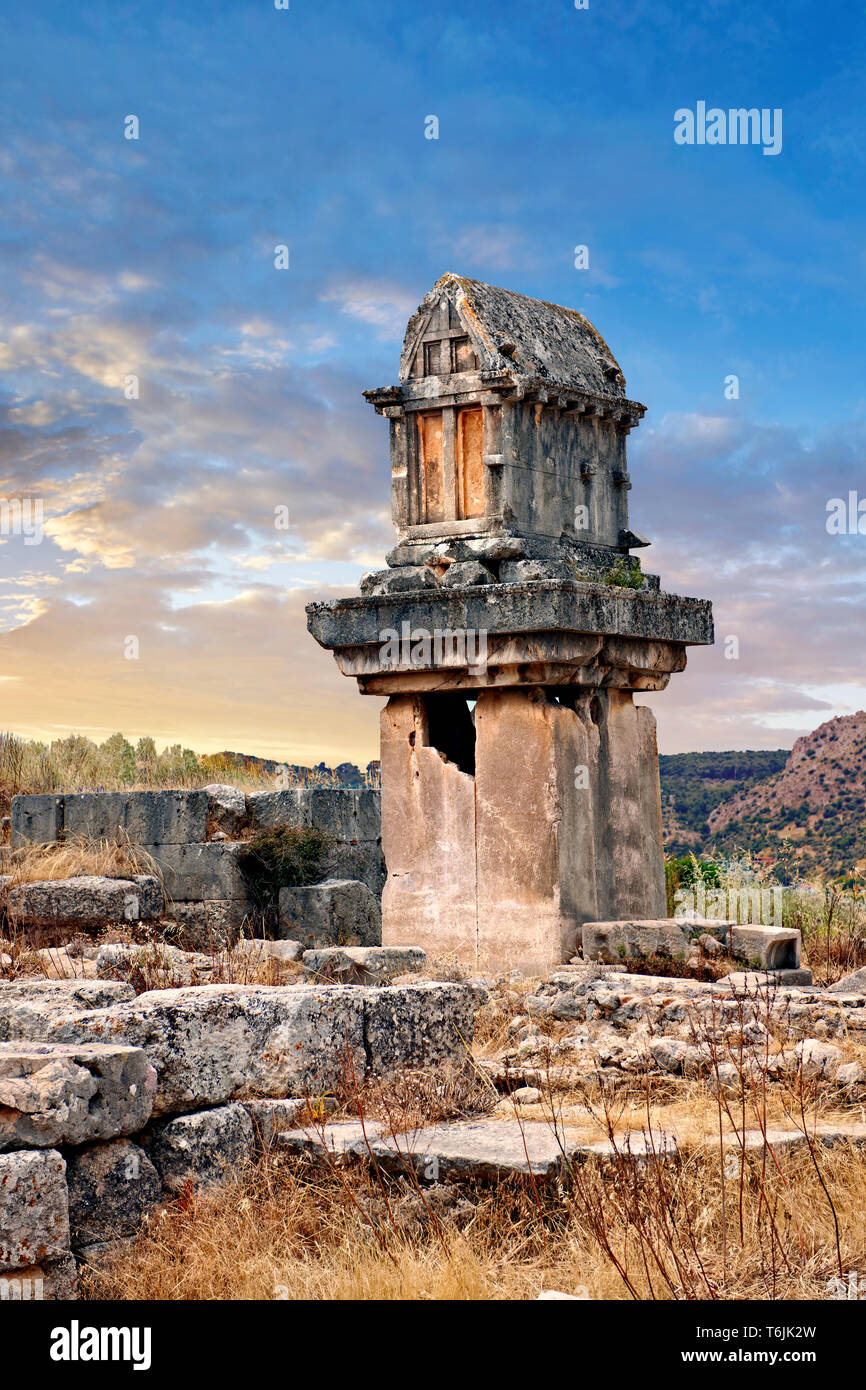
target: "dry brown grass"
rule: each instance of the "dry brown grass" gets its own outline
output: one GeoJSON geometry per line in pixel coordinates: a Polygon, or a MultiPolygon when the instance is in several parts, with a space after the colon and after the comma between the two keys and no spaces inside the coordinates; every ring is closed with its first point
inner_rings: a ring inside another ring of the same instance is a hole
{"type": "Polygon", "coordinates": [[[11,885],[46,880],[55,880],[88,875],[115,878],[128,878],[136,874],[149,874],[161,877],[159,869],[151,857],[142,847],[132,844],[125,838],[95,840],[73,837],[61,842],[44,845],[32,844],[9,850],[6,854],[4,872],[11,876],[11,885]]]}
{"type": "MultiPolygon", "coordinates": [[[[633,1294],[594,1233],[587,1205],[574,1185],[537,1192],[515,1183],[477,1190],[441,1186],[419,1191],[410,1180],[378,1178],[361,1165],[344,1170],[319,1170],[278,1157],[264,1160],[219,1191],[188,1197],[160,1211],[129,1253],[85,1277],[85,1297],[152,1300],[247,1299],[409,1300],[533,1298],[546,1287],[599,1299],[695,1297],[688,1269],[671,1290],[642,1257],[621,1191],[610,1173],[588,1164],[582,1180],[600,1200],[611,1248],[626,1272],[633,1294]]],[[[787,1155],[774,1213],[780,1237],[775,1257],[769,1250],[759,1215],[760,1192],[751,1178],[746,1184],[742,1235],[734,1184],[728,1179],[724,1220],[722,1214],[720,1165],[712,1155],[697,1155],[670,1171],[668,1209],[673,1220],[690,1210],[696,1243],[691,1273],[700,1259],[713,1290],[717,1298],[822,1298],[838,1268],[832,1212],[807,1154],[787,1155]]],[[[866,1182],[866,1159],[853,1151],[836,1150],[824,1176],[840,1222],[843,1268],[866,1268],[866,1219],[861,1198],[866,1182]]],[[[649,1211],[659,1175],[633,1169],[634,1203],[649,1211]]]]}

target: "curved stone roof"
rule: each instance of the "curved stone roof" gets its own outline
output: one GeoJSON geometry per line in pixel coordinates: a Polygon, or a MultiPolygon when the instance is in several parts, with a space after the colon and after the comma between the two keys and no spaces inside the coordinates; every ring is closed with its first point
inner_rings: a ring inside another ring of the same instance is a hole
{"type": "Polygon", "coordinates": [[[508,371],[548,385],[620,400],[626,397],[625,377],[606,342],[592,324],[578,311],[448,272],[439,279],[408,323],[401,359],[401,381],[409,375],[417,341],[431,310],[445,294],[451,300],[474,342],[482,373],[508,371]]]}

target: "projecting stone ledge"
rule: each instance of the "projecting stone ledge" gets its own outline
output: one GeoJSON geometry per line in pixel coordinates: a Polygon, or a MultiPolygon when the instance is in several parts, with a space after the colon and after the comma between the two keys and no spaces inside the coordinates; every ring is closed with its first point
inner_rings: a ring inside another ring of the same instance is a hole
{"type": "Polygon", "coordinates": [[[661,688],[671,672],[683,669],[685,646],[712,644],[713,628],[710,602],[650,590],[642,591],[584,582],[541,581],[482,587],[422,589],[409,593],[344,599],[307,605],[308,629],[321,646],[333,651],[342,672],[357,677],[363,691],[373,693],[408,687],[400,675],[428,671],[457,674],[474,665],[483,669],[473,673],[475,685],[502,683],[556,683],[556,667],[568,669],[558,679],[575,681],[575,673],[586,667],[586,684],[602,684],[589,673],[594,667],[623,672],[622,683],[650,688],[661,688]],[[451,634],[484,634],[486,649],[466,651],[451,641],[451,634]],[[528,664],[541,668],[529,676],[505,675],[507,669],[528,664]],[[417,632],[431,635],[430,657],[417,647],[417,632]],[[436,651],[435,633],[448,635],[444,650],[436,651]],[[409,612],[412,617],[402,642],[404,621],[409,612]],[[392,632],[403,648],[387,636],[392,632]]]}

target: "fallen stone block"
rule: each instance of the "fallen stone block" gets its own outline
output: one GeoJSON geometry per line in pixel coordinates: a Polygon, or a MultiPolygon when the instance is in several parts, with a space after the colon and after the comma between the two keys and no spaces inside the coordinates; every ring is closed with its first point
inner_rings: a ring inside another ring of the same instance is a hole
{"type": "Polygon", "coordinates": [[[747,961],[754,968],[767,971],[796,970],[800,968],[801,952],[801,936],[798,930],[747,924],[731,926],[730,931],[730,950],[735,959],[747,961]]]}
{"type": "Polygon", "coordinates": [[[0,1150],[30,1147],[49,1148],[62,1144],[78,1144],[135,1132],[150,1119],[157,1078],[142,1049],[107,1044],[67,1045],[56,1043],[0,1042],[0,1150]]]}
{"type": "Polygon", "coordinates": [[[68,1202],[64,1160],[56,1150],[0,1153],[0,1272],[32,1266],[65,1255],[69,1248],[68,1202]]]}
{"type": "Polygon", "coordinates": [[[426,965],[426,952],[419,947],[375,946],[371,947],[333,947],[304,951],[303,956],[304,974],[324,980],[329,978],[341,983],[377,985],[387,983],[396,976],[423,971],[426,965]]]}
{"type": "Polygon", "coordinates": [[[95,1144],[76,1149],[67,1158],[67,1176],[71,1246],[76,1250],[135,1235],[162,1197],[162,1180],[144,1148],[126,1138],[118,1138],[106,1143],[95,1144]]]}
{"type": "Polygon", "coordinates": [[[240,866],[239,855],[246,847],[244,842],[220,842],[147,845],[147,851],[159,867],[164,879],[166,893],[174,903],[216,900],[233,900],[251,907],[252,900],[248,881],[240,866]]]}
{"type": "Polygon", "coordinates": [[[381,944],[381,911],[379,903],[366,884],[358,880],[330,879],[315,885],[280,889],[279,897],[280,935],[301,941],[306,947],[324,947],[343,944],[376,945],[381,944]]]}
{"type": "Polygon", "coordinates": [[[252,910],[248,899],[238,900],[211,899],[200,901],[176,901],[171,904],[171,919],[162,924],[163,936],[183,950],[210,952],[228,949],[243,930],[252,910]]]}
{"type": "Polygon", "coordinates": [[[350,1065],[360,1079],[365,1070],[364,1015],[366,992],[337,986],[205,985],[144,993],[134,1001],[57,1022],[54,1035],[64,1041],[119,1041],[145,1050],[158,1075],[153,1115],[188,1112],[222,1104],[242,1096],[284,1097],[317,1094],[333,1090],[350,1065]]]}
{"type": "Polygon", "coordinates": [[[105,979],[128,978],[137,973],[150,983],[150,987],[180,987],[211,981],[214,973],[214,959],[202,953],[191,953],[163,943],[153,942],[146,945],[107,944],[100,947],[95,964],[96,976],[105,979]]]}
{"type": "Polygon", "coordinates": [[[261,938],[241,938],[235,943],[234,952],[254,965],[273,963],[278,967],[284,967],[299,961],[303,954],[303,946],[301,942],[289,939],[279,940],[272,940],[261,938]]]}
{"type": "Polygon", "coordinates": [[[208,799],[207,810],[207,835],[209,839],[216,833],[225,835],[228,839],[234,839],[246,827],[249,817],[245,793],[239,789],[226,784],[211,784],[203,788],[208,799]]]}
{"type": "Polygon", "coordinates": [[[664,955],[685,960],[689,945],[689,938],[682,923],[675,919],[649,919],[632,921],[616,920],[584,923],[582,931],[583,959],[615,964],[626,958],[637,959],[651,955],[664,955]]]}
{"type": "Polygon", "coordinates": [[[62,879],[33,881],[7,887],[7,907],[11,919],[20,926],[43,926],[85,929],[107,924],[126,923],[158,919],[164,913],[164,899],[158,878],[140,874],[129,880],[85,875],[62,879]]]}
{"type": "Polygon", "coordinates": [[[136,998],[134,989],[129,983],[74,979],[22,979],[0,982],[0,1041],[19,1039],[50,1041],[54,1028],[61,1018],[75,1017],[83,1010],[97,1010],[136,998]]]}
{"type": "Polygon", "coordinates": [[[866,993],[866,966],[847,975],[828,987],[826,992],[833,994],[851,994],[866,993]]]}
{"type": "Polygon", "coordinates": [[[148,1154],[159,1173],[166,1191],[179,1194],[191,1183],[196,1190],[222,1184],[254,1157],[254,1124],[242,1105],[233,1104],[181,1116],[154,1124],[144,1137],[148,1154]]]}
{"type": "Polygon", "coordinates": [[[307,1107],[307,1101],[301,1097],[293,1099],[254,1099],[241,1102],[252,1120],[257,1151],[266,1152],[273,1148],[281,1133],[292,1130],[307,1107]]]}
{"type": "Polygon", "coordinates": [[[835,1077],[838,1068],[845,1060],[843,1052],[838,1047],[819,1039],[810,1038],[799,1041],[793,1050],[799,1060],[803,1076],[808,1079],[829,1079],[835,1077]]]}
{"type": "Polygon", "coordinates": [[[78,1277],[76,1260],[70,1252],[53,1260],[46,1260],[39,1264],[16,1270],[11,1273],[0,1274],[0,1301],[67,1301],[78,1299],[78,1277]]]}
{"type": "Polygon", "coordinates": [[[441,982],[421,982],[417,984],[365,990],[365,1034],[368,1071],[375,1076],[399,1070],[436,1065],[442,1062],[469,1060],[478,1000],[472,988],[464,984],[441,982]]]}
{"type": "Polygon", "coordinates": [[[38,949],[34,954],[47,977],[59,979],[97,978],[96,962],[79,955],[72,956],[64,947],[47,947],[38,949]]]}
{"type": "Polygon", "coordinates": [[[404,1134],[383,1136],[371,1143],[373,1158],[387,1171],[398,1173],[413,1171],[421,1181],[491,1181],[531,1175],[537,1179],[554,1179],[564,1168],[570,1144],[567,1136],[558,1135],[546,1121],[488,1121],[468,1121],[432,1126],[404,1134]]]}

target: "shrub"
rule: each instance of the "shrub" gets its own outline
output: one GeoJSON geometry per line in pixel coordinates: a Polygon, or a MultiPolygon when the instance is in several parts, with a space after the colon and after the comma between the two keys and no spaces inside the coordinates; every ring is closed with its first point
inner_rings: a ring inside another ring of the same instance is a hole
{"type": "Polygon", "coordinates": [[[253,895],[259,907],[265,909],[276,907],[280,888],[302,886],[321,880],[323,862],[334,841],[330,834],[316,827],[302,828],[281,826],[259,833],[239,854],[239,863],[250,884],[253,895]]]}

